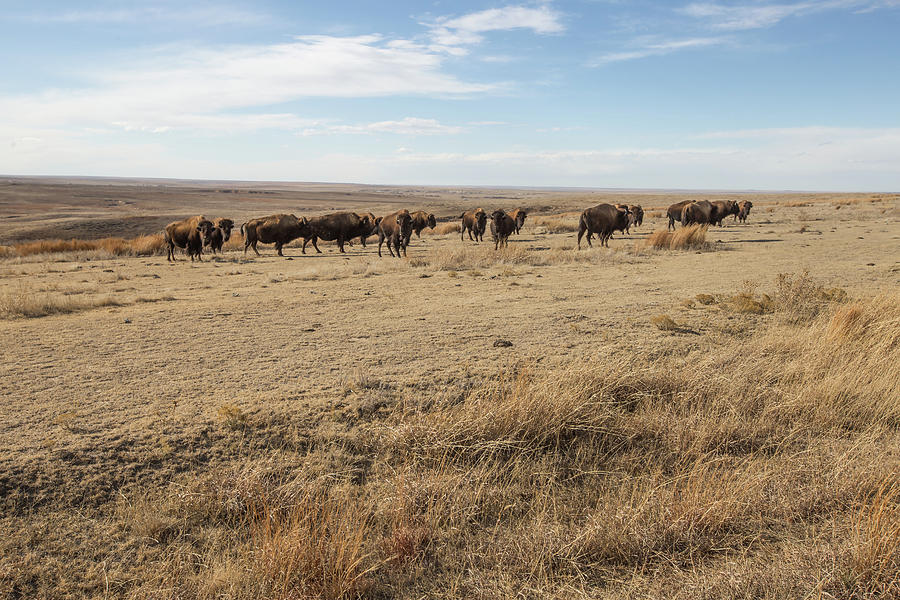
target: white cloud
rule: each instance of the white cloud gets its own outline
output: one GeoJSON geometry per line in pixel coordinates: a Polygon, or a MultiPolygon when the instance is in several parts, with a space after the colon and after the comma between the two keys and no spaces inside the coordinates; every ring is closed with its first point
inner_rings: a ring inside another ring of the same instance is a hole
{"type": "Polygon", "coordinates": [[[543,35],[561,33],[566,29],[561,22],[561,15],[547,5],[537,7],[513,6],[489,9],[464,15],[460,17],[440,17],[434,23],[425,24],[431,28],[430,35],[433,49],[456,55],[464,55],[469,52],[466,47],[480,43],[484,39],[481,34],[492,31],[505,31],[517,29],[528,29],[537,34],[543,35]]]}
{"type": "Polygon", "coordinates": [[[787,18],[796,17],[833,10],[854,10],[858,12],[866,12],[900,5],[899,0],[820,0],[791,3],[757,3],[741,5],[724,5],[716,3],[690,3],[681,10],[686,15],[707,21],[712,28],[722,30],[746,30],[770,27],[787,18]]]}
{"type": "Polygon", "coordinates": [[[590,62],[588,66],[599,66],[615,62],[639,59],[651,56],[665,55],[682,50],[720,45],[728,43],[729,39],[720,37],[703,37],[651,43],[645,43],[634,50],[609,53],[600,56],[590,62]]]}
{"type": "Polygon", "coordinates": [[[463,127],[443,125],[436,120],[411,117],[407,117],[398,121],[383,121],[360,125],[329,125],[304,129],[300,134],[305,135],[340,134],[373,134],[384,133],[402,135],[454,135],[464,131],[463,127]]]}
{"type": "Polygon", "coordinates": [[[158,132],[176,130],[232,131],[271,128],[301,129],[318,123],[292,114],[236,114],[271,105],[312,97],[380,97],[401,95],[452,97],[502,90],[502,84],[465,82],[442,70],[443,55],[406,40],[389,40],[372,35],[355,37],[305,36],[284,44],[217,48],[183,49],[140,58],[119,67],[89,74],[81,90],[54,90],[28,95],[0,96],[0,112],[7,122],[38,127],[117,127],[135,131],[158,132]]]}

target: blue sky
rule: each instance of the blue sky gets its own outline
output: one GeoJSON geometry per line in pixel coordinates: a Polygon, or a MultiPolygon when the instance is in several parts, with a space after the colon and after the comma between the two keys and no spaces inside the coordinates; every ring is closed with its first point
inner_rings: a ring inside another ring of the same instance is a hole
{"type": "Polygon", "coordinates": [[[3,0],[0,11],[0,173],[24,175],[76,175],[454,185],[900,191],[900,0],[738,1],[567,0],[512,3],[472,2],[348,2],[155,0],[144,2],[3,0]]]}

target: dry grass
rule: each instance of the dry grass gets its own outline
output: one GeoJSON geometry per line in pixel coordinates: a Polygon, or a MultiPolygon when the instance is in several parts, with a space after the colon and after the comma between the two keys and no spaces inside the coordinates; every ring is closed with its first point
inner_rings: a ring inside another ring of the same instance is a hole
{"type": "Polygon", "coordinates": [[[680,227],[675,232],[671,232],[664,230],[656,230],[647,238],[646,245],[649,247],[665,250],[699,250],[708,249],[710,245],[706,241],[706,235],[708,226],[694,225],[686,227],[680,227]]]}
{"type": "Polygon", "coordinates": [[[655,316],[650,319],[651,323],[661,330],[666,331],[673,331],[678,329],[678,325],[667,315],[663,314],[655,316]]]}
{"type": "Polygon", "coordinates": [[[86,240],[74,239],[66,240],[58,239],[21,243],[13,246],[14,256],[22,257],[51,254],[79,252],[101,252],[110,256],[137,256],[160,255],[165,253],[165,246],[162,234],[144,235],[129,239],[117,238],[107,238],[96,240],[86,240]]]}
{"type": "Polygon", "coordinates": [[[550,215],[540,215],[530,216],[528,224],[537,227],[541,227],[548,233],[563,233],[576,232],[578,229],[578,224],[581,212],[567,212],[550,215]]]}
{"type": "Polygon", "coordinates": [[[437,223],[435,228],[431,229],[427,228],[422,231],[422,235],[448,235],[454,233],[460,233],[461,227],[459,220],[451,222],[437,223]]]}
{"type": "Polygon", "coordinates": [[[0,319],[29,318],[43,317],[54,314],[65,314],[103,307],[121,306],[126,303],[109,295],[95,296],[85,296],[74,297],[74,295],[54,292],[41,292],[24,285],[18,288],[0,292],[0,319]]]}

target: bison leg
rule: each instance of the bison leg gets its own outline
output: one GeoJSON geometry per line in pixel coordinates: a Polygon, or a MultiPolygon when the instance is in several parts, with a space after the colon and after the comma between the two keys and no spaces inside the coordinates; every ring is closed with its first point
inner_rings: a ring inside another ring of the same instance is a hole
{"type": "Polygon", "coordinates": [[[340,253],[345,253],[344,246],[344,238],[342,233],[340,236],[339,234],[337,241],[339,248],[340,253]]]}
{"type": "Polygon", "coordinates": [[[466,230],[468,234],[470,241],[474,241],[477,242],[477,231],[474,240],[472,234],[472,229],[470,228],[466,230]]]}
{"type": "Polygon", "coordinates": [[[278,256],[284,256],[282,250],[283,244],[280,242],[276,242],[275,247],[277,251],[278,256]]]}
{"type": "Polygon", "coordinates": [[[381,257],[382,255],[382,245],[384,241],[385,238],[382,232],[379,230],[378,252],[378,256],[381,257]]]}
{"type": "Polygon", "coordinates": [[[360,236],[360,242],[363,248],[366,248],[366,237],[368,236],[360,236]]]}

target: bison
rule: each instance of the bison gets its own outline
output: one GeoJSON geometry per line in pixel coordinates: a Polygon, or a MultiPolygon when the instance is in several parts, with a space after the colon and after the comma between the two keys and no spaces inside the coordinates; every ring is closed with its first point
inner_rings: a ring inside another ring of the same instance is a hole
{"type": "Polygon", "coordinates": [[[591,246],[591,237],[595,232],[601,240],[601,246],[608,246],[608,241],[614,230],[624,230],[627,226],[630,212],[627,208],[621,209],[609,204],[600,204],[582,212],[579,222],[578,241],[578,249],[584,234],[588,234],[587,243],[591,246]]]}
{"type": "Polygon", "coordinates": [[[491,214],[491,223],[490,228],[493,239],[495,243],[495,251],[501,246],[505,247],[508,246],[508,239],[511,234],[516,231],[516,221],[502,210],[497,209],[491,214]]]}
{"type": "Polygon", "coordinates": [[[470,241],[483,241],[483,236],[486,228],[487,214],[481,207],[473,211],[466,211],[461,216],[461,240],[464,240],[464,234],[468,232],[470,241]],[[473,232],[475,237],[473,238],[473,232]]]}
{"type": "Polygon", "coordinates": [[[643,208],[639,205],[631,205],[629,208],[630,212],[632,213],[631,224],[637,227],[641,226],[644,214],[643,208]]]}
{"type": "Polygon", "coordinates": [[[278,256],[284,256],[282,250],[283,246],[300,237],[307,235],[309,231],[309,221],[304,217],[299,218],[292,214],[277,214],[248,221],[241,226],[241,232],[245,240],[244,255],[247,251],[247,248],[252,247],[257,255],[260,255],[257,248],[257,243],[274,243],[278,256]]]}
{"type": "Polygon", "coordinates": [[[527,217],[527,211],[521,208],[517,208],[507,214],[514,220],[515,224],[515,232],[517,235],[520,233],[520,229],[524,226],[525,221],[527,217]]]}
{"type": "Polygon", "coordinates": [[[695,224],[705,225],[713,223],[716,216],[716,207],[708,201],[694,201],[684,206],[682,210],[681,221],[683,226],[687,226],[695,224]]]}
{"type": "Polygon", "coordinates": [[[411,214],[412,222],[412,229],[419,238],[422,230],[427,227],[433,229],[436,225],[436,219],[435,215],[424,211],[418,211],[411,214]]]}
{"type": "Polygon", "coordinates": [[[214,254],[222,250],[226,237],[225,231],[220,227],[214,226],[205,241],[203,246],[208,246],[213,253],[214,254]]]}
{"type": "Polygon", "coordinates": [[[340,253],[345,253],[344,244],[355,237],[360,237],[364,247],[365,243],[363,238],[371,235],[375,227],[375,218],[369,214],[361,215],[351,212],[341,212],[310,218],[308,222],[306,231],[303,235],[304,240],[301,252],[305,254],[306,245],[311,241],[317,253],[322,253],[317,244],[317,240],[337,241],[340,253]]]}
{"type": "Polygon", "coordinates": [[[752,206],[752,202],[748,200],[740,202],[738,206],[738,212],[733,219],[739,219],[741,223],[745,223],[748,215],[752,206]]]}
{"type": "Polygon", "coordinates": [[[667,210],[668,223],[667,230],[674,230],[675,228],[674,222],[676,221],[681,222],[682,211],[685,206],[693,202],[693,200],[686,200],[670,205],[667,210]]]}
{"type": "Polygon", "coordinates": [[[213,223],[201,215],[173,222],[164,227],[164,240],[168,247],[167,256],[167,261],[175,261],[174,252],[174,247],[184,248],[193,263],[195,255],[202,262],[202,249],[213,228],[213,223]]]}
{"type": "Polygon", "coordinates": [[[400,259],[400,253],[402,248],[404,258],[407,254],[407,247],[409,243],[412,231],[412,218],[408,210],[405,209],[392,213],[378,220],[378,233],[379,237],[378,250],[379,257],[382,257],[381,247],[385,240],[387,240],[387,247],[393,258],[394,252],[392,248],[396,249],[396,256],[400,259]]]}
{"type": "Polygon", "coordinates": [[[739,211],[738,205],[735,201],[729,200],[723,201],[715,201],[711,203],[714,208],[714,213],[712,214],[710,224],[715,224],[721,227],[722,225],[722,220],[729,215],[737,215],[739,211]]]}

